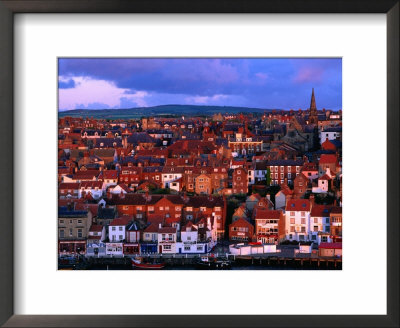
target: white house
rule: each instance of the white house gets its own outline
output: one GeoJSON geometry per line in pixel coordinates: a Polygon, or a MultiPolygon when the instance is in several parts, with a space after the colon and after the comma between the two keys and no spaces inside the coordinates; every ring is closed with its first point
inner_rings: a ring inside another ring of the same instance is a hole
{"type": "Polygon", "coordinates": [[[332,140],[341,139],[342,132],[342,128],[340,127],[330,127],[323,129],[320,133],[320,142],[321,144],[327,140],[332,140]]]}
{"type": "Polygon", "coordinates": [[[78,194],[79,192],[79,198],[80,198],[90,193],[94,199],[98,199],[102,197],[103,195],[103,183],[100,181],[82,181],[80,184],[78,194]]]}
{"type": "Polygon", "coordinates": [[[286,239],[290,240],[303,241],[309,241],[310,224],[311,202],[307,199],[292,199],[287,202],[285,210],[285,233],[286,239]]]}
{"type": "Polygon", "coordinates": [[[214,240],[212,234],[212,230],[210,224],[210,217],[207,221],[209,224],[206,224],[205,220],[201,219],[197,224],[193,224],[190,220],[186,225],[182,227],[181,232],[181,242],[177,244],[177,253],[197,253],[199,254],[204,253],[208,253],[216,243],[216,229],[214,229],[214,240]]]}
{"type": "Polygon", "coordinates": [[[111,187],[107,190],[112,194],[119,194],[123,193],[125,194],[131,192],[131,191],[127,185],[123,183],[121,183],[114,187],[111,187]]]}
{"type": "Polygon", "coordinates": [[[99,178],[103,180],[103,188],[105,189],[110,186],[116,186],[118,183],[118,171],[116,170],[105,170],[107,171],[103,171],[99,178]]]}
{"type": "Polygon", "coordinates": [[[132,217],[128,216],[124,216],[117,218],[112,221],[111,222],[108,228],[108,238],[110,242],[122,242],[126,237],[126,228],[130,221],[132,221],[132,217]]]}
{"type": "Polygon", "coordinates": [[[159,253],[164,254],[172,254],[176,253],[177,230],[177,227],[163,227],[160,223],[158,231],[158,239],[159,253]]]}
{"type": "Polygon", "coordinates": [[[183,172],[183,168],[181,167],[174,167],[170,166],[172,167],[165,167],[163,168],[162,177],[162,182],[163,188],[169,188],[173,187],[172,182],[176,181],[182,177],[183,172]]]}

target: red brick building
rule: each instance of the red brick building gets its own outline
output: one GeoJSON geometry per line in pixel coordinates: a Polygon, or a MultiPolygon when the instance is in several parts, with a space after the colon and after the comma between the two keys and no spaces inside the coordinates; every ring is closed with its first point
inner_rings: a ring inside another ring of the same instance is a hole
{"type": "Polygon", "coordinates": [[[232,190],[233,194],[247,194],[248,192],[248,183],[247,172],[244,168],[240,167],[239,167],[235,169],[234,168],[232,179],[232,190]]]}
{"type": "Polygon", "coordinates": [[[254,234],[254,228],[252,224],[244,218],[240,218],[237,220],[229,225],[229,240],[234,241],[252,241],[254,234]]]}

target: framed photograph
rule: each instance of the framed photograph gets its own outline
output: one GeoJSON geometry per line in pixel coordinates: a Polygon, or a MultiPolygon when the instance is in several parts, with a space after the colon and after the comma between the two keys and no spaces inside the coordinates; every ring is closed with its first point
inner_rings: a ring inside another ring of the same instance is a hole
{"type": "Polygon", "coordinates": [[[0,38],[2,134],[0,142],[7,155],[1,157],[1,278],[0,323],[6,327],[70,326],[82,327],[211,326],[322,327],[326,326],[399,327],[398,259],[399,101],[399,1],[286,1],[213,3],[140,1],[84,1],[0,1],[0,38]]]}

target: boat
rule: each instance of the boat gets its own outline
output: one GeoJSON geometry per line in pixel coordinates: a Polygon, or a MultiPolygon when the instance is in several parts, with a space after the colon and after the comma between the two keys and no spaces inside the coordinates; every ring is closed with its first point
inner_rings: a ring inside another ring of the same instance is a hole
{"type": "Polygon", "coordinates": [[[221,258],[215,258],[215,257],[211,255],[212,256],[201,256],[196,262],[196,266],[198,269],[209,270],[214,270],[218,269],[223,270],[229,269],[231,268],[231,264],[228,260],[221,258]]]}
{"type": "Polygon", "coordinates": [[[131,261],[133,267],[141,269],[162,269],[165,267],[165,263],[163,262],[158,263],[154,261],[155,262],[149,262],[140,257],[135,257],[137,258],[132,258],[131,261]]]}

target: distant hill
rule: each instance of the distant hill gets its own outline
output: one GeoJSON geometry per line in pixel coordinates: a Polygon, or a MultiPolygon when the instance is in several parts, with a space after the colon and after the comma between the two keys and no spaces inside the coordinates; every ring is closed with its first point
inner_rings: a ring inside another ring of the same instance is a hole
{"type": "Polygon", "coordinates": [[[91,117],[99,119],[136,119],[145,116],[172,116],[170,117],[179,116],[209,116],[218,113],[239,113],[243,112],[250,113],[248,112],[257,113],[269,112],[273,109],[252,108],[246,107],[220,106],[208,106],[186,105],[160,105],[162,106],[132,108],[126,109],[101,109],[97,110],[79,109],[59,112],[59,117],[71,116],[72,117],[91,117]]]}

